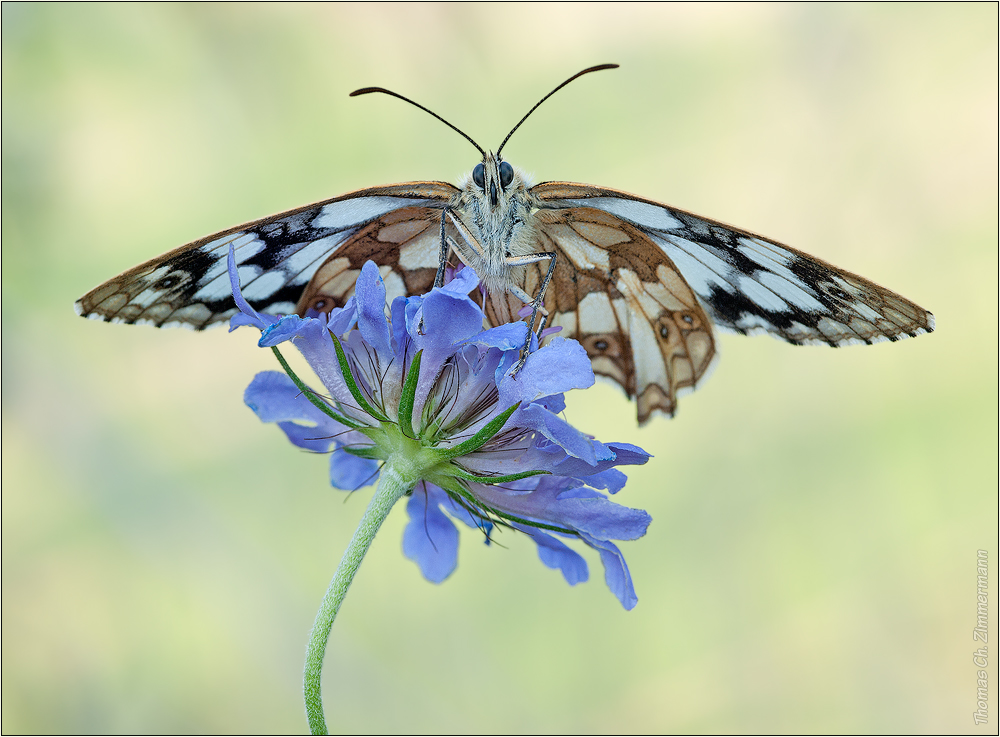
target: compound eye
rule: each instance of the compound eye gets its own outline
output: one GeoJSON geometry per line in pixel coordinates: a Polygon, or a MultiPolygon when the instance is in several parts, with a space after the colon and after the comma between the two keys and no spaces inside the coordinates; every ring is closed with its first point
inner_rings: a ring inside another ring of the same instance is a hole
{"type": "Polygon", "coordinates": [[[485,188],[485,166],[481,163],[474,168],[472,175],[474,183],[481,189],[485,188]]]}
{"type": "Polygon", "coordinates": [[[499,169],[499,173],[501,185],[504,189],[511,183],[514,175],[513,167],[508,162],[501,162],[499,169]]]}

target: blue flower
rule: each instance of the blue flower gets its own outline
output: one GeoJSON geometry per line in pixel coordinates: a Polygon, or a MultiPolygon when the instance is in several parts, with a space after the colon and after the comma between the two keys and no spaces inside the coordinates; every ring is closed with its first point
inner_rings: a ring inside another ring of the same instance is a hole
{"type": "Polygon", "coordinates": [[[295,378],[275,371],[258,374],[245,392],[245,401],[263,422],[276,422],[293,444],[317,452],[331,452],[330,479],[332,486],[351,491],[374,481],[384,463],[408,480],[408,522],[402,547],[428,580],[437,583],[448,577],[457,565],[458,535],[453,519],[481,530],[488,538],[496,525],[523,531],[535,541],[543,564],[559,570],[571,585],[588,579],[587,563],[563,541],[576,539],[599,552],[608,586],[627,610],[637,602],[628,568],[614,540],[633,540],[644,535],[651,519],[645,511],[619,506],[607,498],[621,489],[627,479],[615,466],[645,463],[650,456],[637,446],[621,443],[602,444],[562,420],[563,391],[591,386],[595,380],[587,354],[577,342],[558,337],[528,355],[520,371],[512,371],[526,336],[527,324],[518,322],[483,330],[483,311],[467,296],[479,283],[472,269],[463,269],[445,286],[422,297],[395,298],[386,317],[386,290],[376,265],[366,262],[357,279],[354,298],[327,315],[275,317],[256,313],[241,295],[232,250],[228,270],[239,309],[230,326],[252,325],[263,331],[258,345],[270,348],[289,340],[301,352],[326,389],[329,398],[322,399],[295,378]]]}

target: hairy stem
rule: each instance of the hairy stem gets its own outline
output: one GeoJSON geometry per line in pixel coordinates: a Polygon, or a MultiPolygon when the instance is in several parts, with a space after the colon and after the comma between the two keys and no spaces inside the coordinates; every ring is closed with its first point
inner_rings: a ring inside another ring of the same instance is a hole
{"type": "Polygon", "coordinates": [[[304,671],[304,698],[309,725],[312,735],[328,735],[322,704],[321,675],[324,656],[333,622],[356,572],[378,530],[394,504],[414,487],[417,479],[406,478],[395,468],[390,459],[382,469],[376,490],[355,533],[350,542],[332,579],[316,617],[307,649],[304,671]]]}

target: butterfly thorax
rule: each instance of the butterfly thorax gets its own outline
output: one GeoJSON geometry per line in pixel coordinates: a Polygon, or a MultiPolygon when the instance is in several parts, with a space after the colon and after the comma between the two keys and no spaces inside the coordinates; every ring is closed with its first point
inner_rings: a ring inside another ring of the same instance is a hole
{"type": "Polygon", "coordinates": [[[523,280],[523,267],[513,266],[507,262],[508,257],[529,254],[537,250],[537,234],[533,223],[538,204],[529,190],[530,182],[524,173],[490,154],[460,183],[461,191],[448,205],[481,248],[477,249],[460,237],[455,239],[464,261],[474,268],[490,293],[502,293],[523,280]]]}

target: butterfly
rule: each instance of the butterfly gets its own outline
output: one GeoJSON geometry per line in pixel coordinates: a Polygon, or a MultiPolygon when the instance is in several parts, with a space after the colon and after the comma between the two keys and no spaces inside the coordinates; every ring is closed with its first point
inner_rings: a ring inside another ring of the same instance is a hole
{"type": "Polygon", "coordinates": [[[501,158],[503,147],[528,116],[551,95],[582,75],[618,66],[604,63],[575,74],[543,97],[508,134],[494,155],[432,110],[379,86],[357,90],[351,96],[377,92],[391,95],[422,109],[461,134],[478,149],[483,158],[459,184],[423,181],[364,189],[232,228],[188,244],[132,268],[86,294],[75,305],[78,314],[98,320],[200,329],[225,321],[236,312],[226,266],[230,246],[234,249],[244,298],[261,313],[302,315],[327,312],[347,302],[366,259],[379,265],[389,297],[420,294],[443,282],[449,266],[470,265],[481,278],[484,312],[492,326],[523,318],[540,334],[543,323],[580,342],[590,356],[595,373],[616,382],[636,403],[640,426],[658,411],[672,417],[680,395],[697,388],[718,357],[713,327],[742,334],[767,333],[795,344],[867,344],[933,332],[933,314],[868,280],[765,237],[620,191],[570,182],[531,183],[525,174],[501,158]]]}

